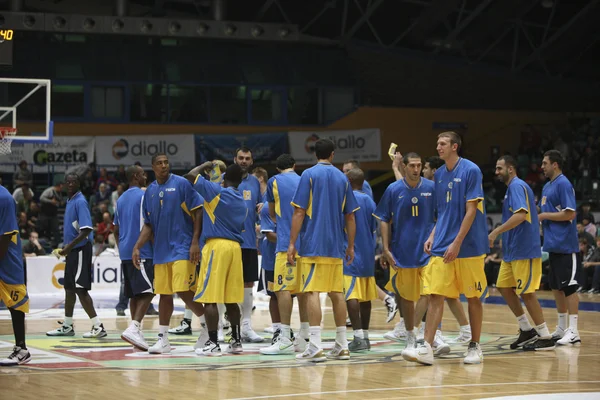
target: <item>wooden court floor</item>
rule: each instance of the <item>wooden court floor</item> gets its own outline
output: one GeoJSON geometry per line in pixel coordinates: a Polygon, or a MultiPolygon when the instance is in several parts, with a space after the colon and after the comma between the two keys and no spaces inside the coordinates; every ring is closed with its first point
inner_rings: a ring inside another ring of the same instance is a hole
{"type": "MultiPolygon", "coordinates": [[[[519,326],[506,306],[497,303],[501,301],[497,292],[493,291],[484,308],[484,317],[482,345],[485,359],[482,365],[462,365],[464,345],[452,345],[452,353],[436,360],[435,366],[429,367],[406,362],[399,356],[404,344],[386,341],[381,336],[394,325],[385,323],[385,311],[379,302],[374,305],[371,332],[372,352],[353,355],[351,360],[309,365],[296,362],[292,356],[261,356],[258,352],[259,345],[245,345],[245,355],[214,358],[196,356],[191,349],[197,336],[170,337],[174,352],[168,356],[153,356],[133,350],[118,337],[128,324],[127,317],[103,317],[103,321],[110,334],[107,338],[91,340],[81,338],[89,323],[84,319],[75,321],[78,336],[59,339],[45,337],[44,332],[55,327],[55,319],[29,319],[28,326],[28,346],[34,358],[31,364],[15,368],[0,368],[0,399],[249,399],[428,399],[469,399],[508,396],[525,400],[531,395],[569,393],[573,399],[600,398],[600,295],[580,295],[583,306],[593,311],[582,311],[579,320],[579,328],[583,343],[576,347],[561,347],[552,352],[527,353],[508,349],[519,326]]],[[[0,357],[5,357],[10,351],[13,341],[10,320],[3,317],[0,321],[0,357]]],[[[260,331],[269,324],[268,313],[263,310],[254,312],[253,323],[256,331],[268,337],[260,331]]],[[[328,307],[325,313],[325,343],[331,345],[334,338],[333,319],[328,307]]],[[[453,337],[458,327],[447,309],[443,321],[445,337],[453,337]]],[[[158,328],[158,319],[150,316],[143,324],[147,339],[158,328]]],[[[551,331],[556,323],[556,311],[545,307],[545,315],[551,331]]],[[[181,312],[172,319],[172,327],[180,322],[181,312]]],[[[541,292],[539,298],[550,299],[551,293],[541,292]]],[[[560,395],[556,398],[567,399],[567,395],[560,395]]]]}

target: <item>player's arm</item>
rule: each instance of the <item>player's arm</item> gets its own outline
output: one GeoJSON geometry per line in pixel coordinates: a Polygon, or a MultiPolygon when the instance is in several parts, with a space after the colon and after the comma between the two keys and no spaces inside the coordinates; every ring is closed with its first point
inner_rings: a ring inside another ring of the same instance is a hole
{"type": "Polygon", "coordinates": [[[538,215],[539,221],[543,221],[546,220],[558,222],[571,221],[576,218],[576,211],[569,209],[564,209],[558,212],[545,212],[538,215]]]}
{"type": "Polygon", "coordinates": [[[12,231],[14,232],[8,232],[3,234],[0,238],[0,259],[3,259],[6,255],[8,251],[13,235],[15,235],[19,232],[16,231],[12,231]]]}
{"type": "Polygon", "coordinates": [[[511,210],[514,210],[510,218],[501,225],[492,231],[488,236],[490,248],[494,247],[494,241],[499,235],[516,227],[527,219],[527,214],[530,213],[527,192],[526,188],[519,185],[513,185],[508,188],[507,193],[507,198],[508,204],[511,210]]]}
{"type": "Polygon", "coordinates": [[[454,240],[447,249],[444,255],[444,263],[450,263],[456,259],[460,251],[461,246],[475,219],[477,211],[478,200],[473,200],[471,201],[467,201],[466,208],[466,212],[461,224],[458,234],[454,240]]]}
{"type": "Polygon", "coordinates": [[[187,179],[193,185],[194,185],[199,174],[200,175],[207,175],[209,170],[210,171],[213,167],[213,165],[212,161],[208,161],[196,167],[191,170],[186,174],[183,177],[187,179]]]}
{"type": "Polygon", "coordinates": [[[391,224],[387,221],[381,220],[381,231],[382,245],[383,251],[382,251],[384,259],[388,265],[395,269],[397,268],[396,263],[390,249],[390,228],[391,224]]]}
{"type": "Polygon", "coordinates": [[[199,243],[201,232],[202,225],[203,211],[201,207],[193,210],[193,222],[194,220],[193,235],[192,242],[190,248],[190,261],[195,264],[199,262],[200,258],[200,254],[199,243]]]}
{"type": "Polygon", "coordinates": [[[79,225],[79,233],[77,237],[70,243],[65,245],[62,250],[59,251],[59,254],[65,256],[78,244],[84,240],[86,240],[93,229],[93,226],[89,209],[86,203],[77,202],[75,206],[76,207],[77,221],[79,225]]]}
{"type": "Polygon", "coordinates": [[[559,187],[557,188],[559,197],[560,205],[562,206],[562,210],[557,212],[549,212],[541,213],[538,217],[540,221],[546,220],[558,222],[565,222],[574,220],[576,217],[576,208],[577,208],[574,190],[570,183],[561,183],[559,187]]]}
{"type": "Polygon", "coordinates": [[[345,225],[348,241],[348,249],[352,249],[352,252],[350,253],[347,252],[346,260],[348,264],[351,264],[354,258],[354,245],[356,233],[356,224],[355,217],[354,213],[345,214],[345,225]]]}
{"type": "Polygon", "coordinates": [[[265,232],[268,241],[275,243],[277,242],[277,234],[274,232],[265,232]]]}
{"type": "Polygon", "coordinates": [[[527,211],[524,209],[520,209],[513,213],[509,219],[504,223],[493,230],[488,236],[490,248],[492,248],[496,239],[499,235],[516,227],[526,220],[527,216],[527,211]]]}
{"type": "Polygon", "coordinates": [[[311,205],[312,184],[309,169],[302,174],[291,203],[294,208],[291,224],[290,241],[287,252],[288,262],[291,264],[295,264],[295,259],[297,251],[295,246],[306,215],[306,211],[311,205]]]}
{"type": "Polygon", "coordinates": [[[114,225],[114,230],[113,228],[115,243],[117,248],[120,248],[119,235],[119,225],[114,225]]]}
{"type": "Polygon", "coordinates": [[[151,225],[147,223],[145,223],[141,231],[137,241],[133,248],[132,257],[132,261],[134,265],[137,269],[141,269],[140,263],[141,261],[140,254],[140,250],[148,241],[153,239],[153,233],[151,225]]]}
{"type": "Polygon", "coordinates": [[[84,240],[88,238],[89,234],[93,231],[91,227],[82,227],[84,228],[80,228],[80,231],[78,236],[70,243],[66,245],[60,250],[59,254],[63,256],[64,256],[68,255],[73,248],[78,244],[84,240]]]}
{"type": "Polygon", "coordinates": [[[394,158],[392,162],[392,169],[394,173],[396,181],[402,179],[405,174],[405,167],[402,154],[400,152],[396,152],[394,158]]]}
{"type": "Polygon", "coordinates": [[[295,262],[296,251],[295,246],[300,231],[306,215],[306,209],[299,207],[295,207],[294,213],[292,217],[292,220],[290,236],[290,244],[288,248],[288,262],[293,265],[295,262]]]}

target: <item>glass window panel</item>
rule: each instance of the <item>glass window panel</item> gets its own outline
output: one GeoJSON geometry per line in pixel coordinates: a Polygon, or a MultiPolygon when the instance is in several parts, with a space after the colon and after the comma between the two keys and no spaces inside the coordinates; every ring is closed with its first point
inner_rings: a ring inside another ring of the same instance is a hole
{"type": "Polygon", "coordinates": [[[208,122],[208,113],[207,104],[208,88],[200,86],[189,86],[169,85],[169,92],[170,122],[190,122],[203,123],[208,122]]]}
{"type": "Polygon", "coordinates": [[[282,122],[283,118],[282,102],[283,92],[282,90],[274,90],[276,91],[261,89],[251,89],[252,109],[252,120],[256,122],[260,121],[265,122],[282,122]]]}
{"type": "MultiPolygon", "coordinates": [[[[84,117],[84,103],[85,93],[82,85],[52,85],[51,113],[53,118],[56,117],[84,117]]],[[[42,108],[42,120],[45,110],[46,108],[42,108]]],[[[45,106],[45,100],[40,102],[42,106],[45,106]]],[[[25,101],[24,105],[29,101],[25,101]]]]}
{"type": "Polygon", "coordinates": [[[91,93],[91,98],[92,116],[95,118],[122,118],[124,114],[124,87],[99,87],[93,87],[91,93]]]}
{"type": "Polygon", "coordinates": [[[290,125],[316,125],[321,123],[320,109],[319,88],[294,87],[288,89],[288,97],[287,101],[288,109],[288,120],[290,125]]]}
{"type": "Polygon", "coordinates": [[[325,122],[329,122],[337,119],[350,112],[354,109],[354,88],[324,88],[324,104],[325,122]]]}
{"type": "Polygon", "coordinates": [[[135,84],[131,85],[130,102],[130,109],[131,121],[167,122],[167,85],[159,84],[135,84]]]}
{"type": "Polygon", "coordinates": [[[212,87],[209,89],[210,97],[210,122],[217,124],[243,124],[247,123],[246,90],[246,86],[212,87]]]}

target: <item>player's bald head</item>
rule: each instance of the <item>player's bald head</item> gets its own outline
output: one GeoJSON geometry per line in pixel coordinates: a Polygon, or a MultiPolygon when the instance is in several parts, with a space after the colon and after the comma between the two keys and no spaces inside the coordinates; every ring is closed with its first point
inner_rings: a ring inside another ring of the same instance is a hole
{"type": "Polygon", "coordinates": [[[128,183],[132,183],[132,181],[135,177],[136,174],[142,172],[142,168],[136,165],[131,165],[133,166],[129,166],[126,171],[126,175],[128,183]]]}
{"type": "Polygon", "coordinates": [[[365,178],[364,173],[361,169],[357,168],[354,168],[345,173],[351,185],[354,190],[361,190],[364,184],[364,182],[365,178]]]}

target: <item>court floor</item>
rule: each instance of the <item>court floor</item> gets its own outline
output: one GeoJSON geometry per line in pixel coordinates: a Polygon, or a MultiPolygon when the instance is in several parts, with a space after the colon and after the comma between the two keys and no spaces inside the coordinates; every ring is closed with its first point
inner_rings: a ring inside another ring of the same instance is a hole
{"type": "MultiPolygon", "coordinates": [[[[116,317],[113,299],[96,298],[96,306],[110,336],[100,339],[84,339],[80,336],[91,327],[82,309],[76,309],[75,318],[76,337],[50,338],[43,333],[53,328],[63,315],[61,298],[32,298],[32,311],[28,318],[28,345],[33,357],[32,363],[16,368],[0,368],[0,397],[82,399],[140,398],[145,399],[197,398],[208,399],[272,399],[303,398],[326,399],[388,399],[417,398],[470,399],[514,396],[519,399],[537,398],[536,394],[544,394],[543,399],[557,398],[564,399],[570,394],[577,394],[577,399],[600,398],[600,296],[582,294],[579,328],[583,343],[575,347],[561,347],[552,352],[527,353],[508,349],[519,326],[497,292],[493,291],[485,305],[482,344],[485,359],[482,365],[463,365],[462,360],[466,345],[452,345],[452,353],[437,359],[435,366],[429,367],[406,362],[399,355],[405,344],[386,341],[382,335],[394,325],[385,323],[386,311],[380,304],[375,302],[370,333],[372,351],[363,353],[353,353],[350,361],[331,361],[315,365],[296,362],[292,356],[261,356],[257,350],[267,344],[244,344],[244,354],[212,358],[196,356],[192,349],[197,336],[171,337],[172,355],[151,355],[136,351],[120,339],[120,333],[129,323],[129,317],[116,317]]],[[[4,358],[11,350],[13,340],[9,314],[0,310],[0,357],[4,358]]],[[[255,330],[269,340],[271,335],[261,331],[270,324],[266,302],[259,301],[252,317],[255,330]]],[[[326,347],[332,347],[335,334],[331,310],[327,302],[324,314],[324,341],[326,347]]],[[[443,323],[445,337],[455,336],[458,327],[450,312],[446,310],[443,323]]],[[[158,317],[148,317],[144,322],[145,336],[150,339],[158,327],[158,317]]],[[[556,323],[556,313],[552,308],[543,308],[551,331],[556,323]]],[[[553,306],[550,292],[540,292],[543,307],[553,306]]],[[[179,323],[183,309],[179,302],[172,320],[172,327],[179,323]]],[[[292,326],[298,325],[296,312],[292,326]]],[[[194,319],[193,326],[199,327],[198,319],[194,319]]]]}

